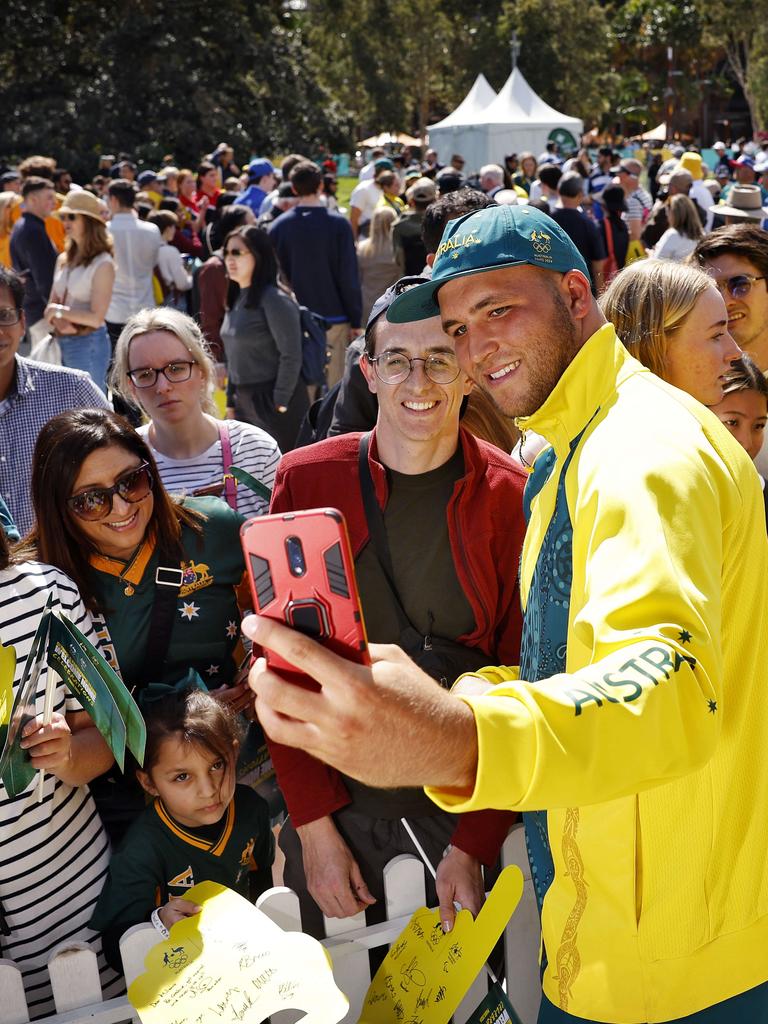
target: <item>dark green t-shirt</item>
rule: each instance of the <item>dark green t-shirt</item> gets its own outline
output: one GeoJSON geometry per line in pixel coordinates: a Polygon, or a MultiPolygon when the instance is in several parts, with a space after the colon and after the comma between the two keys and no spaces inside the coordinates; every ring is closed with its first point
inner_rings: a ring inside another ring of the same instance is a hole
{"type": "MultiPolygon", "coordinates": [[[[457,482],[464,474],[463,453],[459,447],[453,457],[437,469],[422,474],[406,475],[388,469],[389,495],[383,514],[398,593],[411,624],[421,633],[454,640],[475,630],[474,614],[458,580],[449,538],[447,508],[457,482]]],[[[373,547],[369,541],[354,563],[368,639],[376,643],[399,643],[400,628],[389,588],[373,547]]],[[[356,810],[381,818],[420,817],[439,813],[422,789],[403,788],[391,790],[374,789],[344,777],[356,810]]]]}
{"type": "MultiPolygon", "coordinates": [[[[472,632],[476,625],[471,607],[462,589],[456,571],[449,538],[447,508],[456,483],[464,474],[463,454],[460,447],[452,458],[436,469],[422,474],[408,475],[388,470],[389,498],[383,513],[398,593],[410,622],[419,632],[453,640],[472,632]]],[[[398,643],[400,630],[390,591],[371,542],[362,549],[355,563],[359,592],[369,640],[376,643],[398,643]]]]}

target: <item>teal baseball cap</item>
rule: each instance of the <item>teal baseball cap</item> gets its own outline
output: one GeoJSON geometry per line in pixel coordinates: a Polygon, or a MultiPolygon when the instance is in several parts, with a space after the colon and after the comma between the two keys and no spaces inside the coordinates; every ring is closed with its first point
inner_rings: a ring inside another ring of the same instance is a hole
{"type": "Polygon", "coordinates": [[[563,273],[577,269],[590,281],[590,276],[584,259],[566,232],[548,215],[528,205],[497,205],[473,212],[448,222],[436,253],[431,280],[398,296],[387,311],[387,320],[394,323],[414,322],[439,315],[437,292],[443,284],[456,278],[508,267],[529,265],[563,273]]]}

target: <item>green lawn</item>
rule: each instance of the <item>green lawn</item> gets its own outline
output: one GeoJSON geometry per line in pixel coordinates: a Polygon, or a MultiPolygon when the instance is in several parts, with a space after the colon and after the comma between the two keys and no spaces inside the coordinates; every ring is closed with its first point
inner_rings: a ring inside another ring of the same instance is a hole
{"type": "Polygon", "coordinates": [[[338,184],[337,197],[339,205],[348,209],[350,196],[353,189],[358,182],[357,177],[337,177],[338,184]]]}

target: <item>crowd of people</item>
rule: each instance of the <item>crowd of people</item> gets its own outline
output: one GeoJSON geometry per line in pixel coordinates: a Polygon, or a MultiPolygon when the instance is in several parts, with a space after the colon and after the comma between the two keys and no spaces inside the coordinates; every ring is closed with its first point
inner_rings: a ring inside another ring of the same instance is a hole
{"type": "Polygon", "coordinates": [[[21,744],[45,779],[12,799],[0,782],[0,950],[22,968],[32,1018],[52,1011],[46,961],[62,941],[85,940],[98,952],[105,999],[122,989],[119,937],[132,925],[150,921],[161,935],[199,909],[185,897],[197,881],[217,880],[254,899],[272,884],[276,832],[287,882],[300,897],[304,930],[322,937],[324,917],[385,918],[383,866],[399,853],[424,857],[428,898],[450,931],[458,905],[478,913],[510,828],[522,814],[542,928],[542,1024],[768,1021],[768,854],[763,814],[768,796],[768,718],[760,697],[768,572],[768,382],[768,148],[716,146],[712,171],[697,148],[672,148],[669,159],[583,149],[565,161],[551,142],[542,154],[516,153],[467,175],[465,159],[373,150],[344,211],[338,207],[334,162],[253,157],[242,170],[225,143],[190,170],[166,161],[158,171],[108,157],[81,186],[50,157],[32,156],[0,175],[0,632],[16,654],[15,693],[49,597],[97,647],[135,696],[148,726],[145,762],[119,771],[101,734],[61,681],[45,718],[46,666],[21,744]],[[355,664],[276,624],[254,617],[239,533],[247,517],[332,506],[345,516],[369,642],[374,665],[355,664]],[[288,685],[251,653],[275,650],[304,673],[304,685],[288,685]],[[265,746],[280,792],[253,785],[251,751],[265,746]],[[318,326],[327,354],[319,379],[307,362],[318,326]]]}

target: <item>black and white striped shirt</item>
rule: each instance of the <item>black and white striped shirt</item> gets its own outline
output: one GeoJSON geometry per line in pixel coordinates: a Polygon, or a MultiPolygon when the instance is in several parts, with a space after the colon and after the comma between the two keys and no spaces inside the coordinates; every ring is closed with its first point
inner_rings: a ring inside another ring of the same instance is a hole
{"type": "MultiPolygon", "coordinates": [[[[86,940],[97,950],[104,998],[112,998],[124,990],[121,978],[103,961],[99,938],[87,925],[107,874],[109,842],[87,787],[71,787],[47,772],[44,777],[42,802],[37,803],[38,775],[21,795],[11,799],[0,781],[0,902],[11,935],[0,935],[1,956],[16,962],[23,974],[31,1019],[55,1012],[46,964],[53,949],[66,940],[86,940]]],[[[32,642],[49,594],[53,594],[53,610],[61,609],[93,643],[97,643],[91,622],[73,582],[56,568],[36,563],[27,563],[0,570],[0,637],[4,646],[14,646],[17,657],[13,691],[19,686],[32,642]]],[[[53,710],[63,714],[82,710],[81,705],[54,673],[56,682],[53,710]]],[[[37,714],[42,714],[49,669],[42,668],[36,698],[37,714]]]]}
{"type": "MultiPolygon", "coordinates": [[[[174,496],[187,496],[222,483],[224,470],[221,443],[218,438],[206,451],[190,459],[172,459],[156,450],[149,441],[149,425],[138,427],[138,432],[150,447],[157,463],[161,479],[166,489],[174,496]]],[[[232,464],[246,471],[271,490],[281,454],[277,443],[266,431],[253,425],[233,420],[226,420],[230,440],[232,464]]],[[[240,483],[237,487],[237,511],[247,517],[268,513],[268,502],[240,483]]]]}

